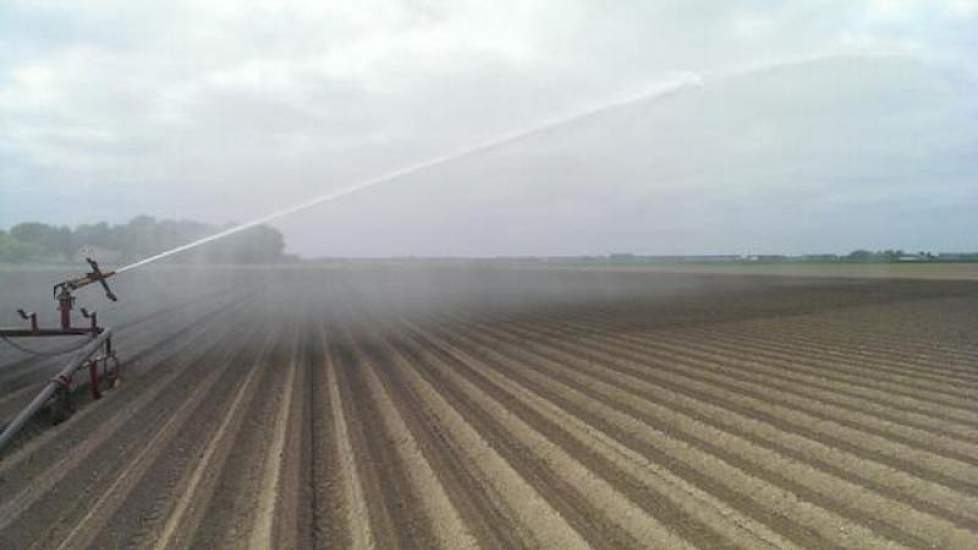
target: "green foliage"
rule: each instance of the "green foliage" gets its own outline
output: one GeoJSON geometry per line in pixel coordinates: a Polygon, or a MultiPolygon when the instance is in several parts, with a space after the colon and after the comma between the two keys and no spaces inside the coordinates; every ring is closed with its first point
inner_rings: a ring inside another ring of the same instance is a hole
{"type": "Polygon", "coordinates": [[[874,253],[868,250],[860,249],[851,252],[847,257],[849,260],[858,261],[868,261],[872,259],[874,255],[874,253]]]}
{"type": "MultiPolygon", "coordinates": [[[[138,216],[126,224],[112,225],[104,222],[80,225],[73,230],[67,227],[57,227],[35,222],[22,223],[11,228],[9,232],[0,231],[0,261],[12,262],[73,260],[84,249],[93,249],[107,257],[102,259],[115,263],[136,260],[168,250],[218,232],[231,226],[219,227],[188,220],[158,220],[149,216],[138,216]]],[[[278,230],[267,226],[259,226],[172,257],[174,262],[226,263],[271,263],[284,260],[284,238],[278,230]]]]}
{"type": "Polygon", "coordinates": [[[39,247],[30,243],[25,243],[18,240],[3,232],[0,232],[0,262],[6,262],[17,263],[30,260],[41,255],[41,251],[39,247]]]}
{"type": "Polygon", "coordinates": [[[34,247],[39,254],[46,257],[65,259],[70,258],[73,252],[71,231],[67,226],[57,227],[35,222],[27,222],[16,225],[10,229],[9,236],[15,240],[34,247]]]}

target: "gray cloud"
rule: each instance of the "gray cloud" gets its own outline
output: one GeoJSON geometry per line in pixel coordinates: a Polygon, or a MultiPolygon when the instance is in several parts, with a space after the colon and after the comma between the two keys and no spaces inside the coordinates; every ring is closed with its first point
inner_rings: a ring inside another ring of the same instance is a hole
{"type": "Polygon", "coordinates": [[[767,2],[501,2],[290,3],[289,9],[232,2],[120,3],[10,3],[0,11],[0,227],[28,219],[73,223],[105,218],[118,222],[138,213],[237,222],[412,162],[665,82],[686,71],[704,75],[704,89],[629,109],[317,209],[282,223],[295,251],[342,255],[576,253],[629,249],[653,252],[837,250],[853,246],[978,247],[976,221],[961,206],[976,203],[976,99],[976,6],[974,2],[792,2],[773,7],[767,2]]]}

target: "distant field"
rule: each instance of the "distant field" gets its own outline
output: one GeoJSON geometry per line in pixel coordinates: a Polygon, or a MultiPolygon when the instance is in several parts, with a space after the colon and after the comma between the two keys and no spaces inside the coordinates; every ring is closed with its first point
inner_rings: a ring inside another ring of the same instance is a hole
{"type": "Polygon", "coordinates": [[[669,273],[709,274],[770,275],[812,277],[898,278],[946,280],[978,280],[978,263],[961,263],[947,262],[921,263],[909,262],[904,264],[896,263],[786,263],[703,263],[680,263],[633,265],[616,265],[612,263],[601,265],[591,265],[584,263],[566,267],[570,269],[585,269],[669,273]]]}
{"type": "MultiPolygon", "coordinates": [[[[36,421],[0,459],[0,548],[549,548],[570,549],[711,548],[978,548],[978,285],[972,281],[829,278],[828,267],[790,266],[814,277],[749,276],[750,266],[709,266],[710,273],[653,273],[647,270],[436,267],[404,266],[291,267],[287,269],[149,269],[118,280],[119,303],[102,311],[126,364],[124,383],[100,400],[83,402],[75,416],[54,428],[36,421]]],[[[38,361],[0,346],[0,425],[47,381],[58,362],[38,361]]],[[[57,272],[7,272],[0,285],[0,308],[28,306],[54,318],[49,287],[57,272]]],[[[97,291],[85,290],[78,305],[104,305],[97,291]]],[[[903,274],[956,266],[896,266],[903,274]]],[[[843,266],[853,273],[889,266],[843,266]]]]}

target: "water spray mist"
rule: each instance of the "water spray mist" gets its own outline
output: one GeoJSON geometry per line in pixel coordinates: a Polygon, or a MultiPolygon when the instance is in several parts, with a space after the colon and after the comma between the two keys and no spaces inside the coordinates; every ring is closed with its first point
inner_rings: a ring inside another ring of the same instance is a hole
{"type": "Polygon", "coordinates": [[[443,155],[329,192],[293,206],[272,213],[214,234],[119,268],[115,273],[122,273],[148,264],[167,257],[229,236],[251,228],[372,187],[395,180],[525,139],[567,125],[636,103],[663,98],[688,89],[701,87],[703,83],[699,75],[685,74],[672,82],[641,94],[603,104],[599,106],[550,120],[533,127],[512,132],[482,142],[455,152],[443,155]]]}

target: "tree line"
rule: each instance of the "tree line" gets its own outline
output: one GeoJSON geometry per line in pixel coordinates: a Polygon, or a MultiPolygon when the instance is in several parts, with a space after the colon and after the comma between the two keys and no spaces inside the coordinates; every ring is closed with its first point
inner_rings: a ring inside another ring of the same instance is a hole
{"type": "MultiPolygon", "coordinates": [[[[80,225],[74,228],[50,225],[38,222],[25,222],[0,231],[0,261],[15,263],[43,261],[75,261],[82,256],[93,255],[96,259],[110,263],[126,263],[160,253],[231,227],[232,225],[220,226],[187,220],[159,220],[149,216],[138,216],[127,223],[114,225],[104,222],[80,225]]],[[[225,238],[176,255],[170,261],[191,263],[273,263],[286,260],[284,238],[278,230],[261,224],[225,238]]]]}

